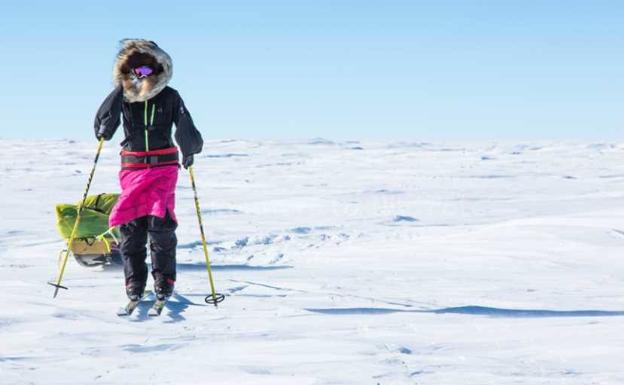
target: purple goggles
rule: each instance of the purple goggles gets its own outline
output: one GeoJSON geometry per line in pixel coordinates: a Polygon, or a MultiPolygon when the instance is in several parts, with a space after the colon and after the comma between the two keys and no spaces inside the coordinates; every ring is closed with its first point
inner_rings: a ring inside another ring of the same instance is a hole
{"type": "Polygon", "coordinates": [[[149,76],[153,74],[154,70],[150,67],[146,66],[142,66],[133,69],[134,74],[140,79],[140,78],[144,78],[149,76]]]}

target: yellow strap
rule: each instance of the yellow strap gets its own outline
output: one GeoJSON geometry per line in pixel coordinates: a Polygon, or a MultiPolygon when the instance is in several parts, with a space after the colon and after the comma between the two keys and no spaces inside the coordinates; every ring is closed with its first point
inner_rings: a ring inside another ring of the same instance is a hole
{"type": "Polygon", "coordinates": [[[104,242],[108,253],[112,252],[111,251],[110,243],[106,237],[106,235],[110,235],[110,236],[115,242],[115,243],[119,244],[119,242],[112,231],[114,230],[116,226],[112,226],[114,227],[111,227],[101,234],[97,236],[96,237],[97,240],[100,240],[104,242]]]}
{"type": "Polygon", "coordinates": [[[115,228],[113,227],[112,227],[107,231],[109,235],[113,238],[113,239],[117,244],[121,243],[119,241],[112,231],[115,228]]]}
{"type": "Polygon", "coordinates": [[[117,227],[115,226],[108,228],[106,231],[100,234],[95,237],[97,239],[101,239],[105,237],[106,235],[110,235],[118,244],[117,238],[114,235],[112,231],[117,227]]]}
{"type": "Polygon", "coordinates": [[[107,237],[102,237],[102,241],[103,241],[106,247],[108,255],[109,254],[111,253],[111,248],[109,243],[107,239],[105,238],[107,237]]]}

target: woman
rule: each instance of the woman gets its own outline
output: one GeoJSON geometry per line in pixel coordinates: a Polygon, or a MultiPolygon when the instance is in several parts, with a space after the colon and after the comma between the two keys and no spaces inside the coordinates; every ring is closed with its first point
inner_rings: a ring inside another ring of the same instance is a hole
{"type": "Polygon", "coordinates": [[[172,64],[170,56],[152,41],[140,39],[122,40],[113,71],[114,91],[104,100],[96,115],[94,127],[97,139],[110,140],[118,127],[122,115],[125,138],[121,143],[121,168],[119,178],[122,191],[109,219],[109,226],[120,226],[121,239],[119,247],[124,263],[126,293],[131,300],[138,300],[143,294],[147,282],[146,245],[149,237],[155,293],[160,300],[171,296],[176,278],[176,263],[175,259],[177,240],[175,233],[177,222],[174,211],[175,201],[175,190],[179,166],[178,150],[172,140],[172,123],[176,124],[175,139],[182,153],[182,164],[186,169],[193,164],[193,155],[201,152],[203,144],[201,135],[194,125],[190,115],[177,91],[167,85],[172,76],[172,64]]]}

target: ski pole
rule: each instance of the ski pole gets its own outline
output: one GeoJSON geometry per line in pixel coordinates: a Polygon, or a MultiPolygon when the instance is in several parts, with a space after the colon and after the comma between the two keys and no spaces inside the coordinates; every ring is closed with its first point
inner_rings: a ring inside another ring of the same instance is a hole
{"type": "Polygon", "coordinates": [[[67,290],[68,288],[61,285],[71,246],[76,235],[80,220],[82,210],[87,197],[97,164],[104,142],[104,137],[99,140],[94,161],[82,199],[77,209],[77,213],[73,228],[67,243],[67,247],[62,258],[62,262],[55,283],[49,282],[47,283],[55,287],[53,298],[57,298],[56,297],[60,288],[67,290]]]}
{"type": "Polygon", "coordinates": [[[211,288],[211,296],[206,296],[205,301],[206,303],[213,304],[216,308],[218,303],[223,301],[225,298],[225,296],[216,292],[213,278],[207,245],[203,225],[196,186],[195,181],[193,170],[193,166],[189,166],[188,169],[192,187],[194,195],[194,199],[197,216],[205,258],[207,271],[211,288]]]}

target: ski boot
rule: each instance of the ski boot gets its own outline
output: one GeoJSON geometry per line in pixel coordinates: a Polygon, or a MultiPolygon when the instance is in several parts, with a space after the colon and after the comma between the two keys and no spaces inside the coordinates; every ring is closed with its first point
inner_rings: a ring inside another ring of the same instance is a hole
{"type": "Polygon", "coordinates": [[[174,288],[175,280],[169,277],[159,275],[155,278],[154,285],[154,291],[156,295],[157,299],[162,300],[168,299],[173,293],[174,288]]]}
{"type": "Polygon", "coordinates": [[[142,298],[145,288],[145,282],[128,281],[126,285],[126,293],[128,297],[131,301],[138,301],[142,298]]]}

